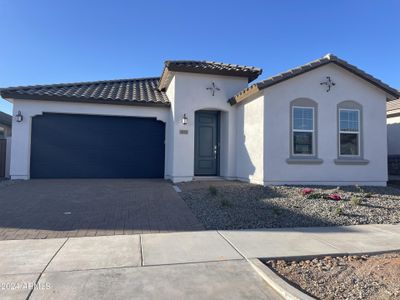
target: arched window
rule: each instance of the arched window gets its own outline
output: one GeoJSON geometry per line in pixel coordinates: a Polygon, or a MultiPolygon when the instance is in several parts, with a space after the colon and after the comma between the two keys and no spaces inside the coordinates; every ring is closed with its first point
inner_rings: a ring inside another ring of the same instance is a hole
{"type": "Polygon", "coordinates": [[[361,130],[362,126],[361,122],[362,118],[362,109],[361,105],[353,101],[345,101],[338,104],[338,157],[361,157],[361,152],[362,148],[361,141],[361,130]]]}
{"type": "Polygon", "coordinates": [[[314,100],[302,98],[294,100],[290,103],[290,158],[317,158],[317,123],[318,105],[314,100]]]}
{"type": "Polygon", "coordinates": [[[338,138],[338,159],[334,160],[336,164],[366,164],[370,161],[364,159],[363,154],[363,110],[361,105],[354,101],[343,101],[337,105],[337,124],[338,138]]]}

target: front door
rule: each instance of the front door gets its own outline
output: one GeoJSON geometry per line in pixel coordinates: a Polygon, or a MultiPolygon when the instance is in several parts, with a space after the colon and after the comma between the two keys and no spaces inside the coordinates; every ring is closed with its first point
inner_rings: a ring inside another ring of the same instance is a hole
{"type": "Polygon", "coordinates": [[[196,176],[217,176],[219,172],[219,112],[215,111],[198,111],[195,115],[195,156],[194,171],[196,176]]]}

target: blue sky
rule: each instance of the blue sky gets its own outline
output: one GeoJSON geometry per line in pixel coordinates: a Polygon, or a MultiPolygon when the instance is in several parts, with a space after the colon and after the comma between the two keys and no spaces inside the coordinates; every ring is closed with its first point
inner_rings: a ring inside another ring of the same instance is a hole
{"type": "MultiPolygon", "coordinates": [[[[366,71],[394,87],[400,88],[400,27],[398,19],[400,0],[344,0],[324,1],[310,0],[246,1],[175,1],[69,0],[0,0],[0,87],[23,85],[100,80],[109,79],[159,76],[165,59],[199,59],[258,66],[264,69],[261,79],[318,58],[328,53],[333,53],[366,71]]],[[[0,110],[11,113],[11,106],[6,100],[0,100],[0,110]]]]}

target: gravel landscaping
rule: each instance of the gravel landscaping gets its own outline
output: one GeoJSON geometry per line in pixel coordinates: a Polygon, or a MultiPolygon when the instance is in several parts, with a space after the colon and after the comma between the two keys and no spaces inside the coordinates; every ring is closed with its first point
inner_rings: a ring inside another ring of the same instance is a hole
{"type": "Polygon", "coordinates": [[[359,187],[355,186],[341,187],[326,187],[276,186],[264,187],[236,181],[217,181],[211,182],[199,181],[178,184],[182,191],[180,195],[191,209],[200,222],[208,229],[242,229],[288,227],[328,226],[380,223],[396,224],[400,222],[400,189],[393,187],[359,187]]]}
{"type": "Polygon", "coordinates": [[[292,285],[306,293],[319,299],[351,300],[352,299],[400,299],[400,253],[391,253],[387,254],[370,256],[356,256],[328,257],[319,259],[296,261],[272,260],[266,262],[266,264],[292,285]]]}

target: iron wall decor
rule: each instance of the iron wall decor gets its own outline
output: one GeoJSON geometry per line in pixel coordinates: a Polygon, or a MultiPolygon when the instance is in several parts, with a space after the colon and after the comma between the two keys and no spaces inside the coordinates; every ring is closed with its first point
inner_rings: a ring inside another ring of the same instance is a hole
{"type": "Polygon", "coordinates": [[[213,81],[211,87],[207,87],[206,89],[211,91],[212,92],[212,96],[214,96],[216,91],[220,91],[220,87],[219,89],[213,81]]]}
{"type": "Polygon", "coordinates": [[[336,83],[332,81],[330,76],[327,76],[326,78],[327,80],[320,83],[320,85],[326,85],[326,92],[328,92],[332,89],[330,88],[336,85],[336,83]]]}

